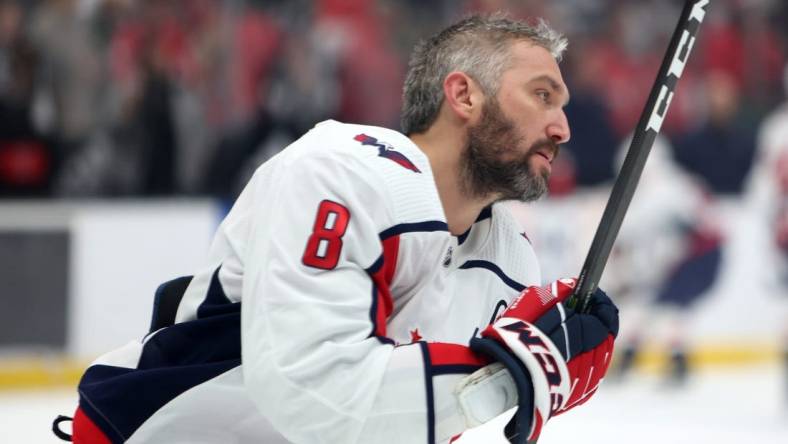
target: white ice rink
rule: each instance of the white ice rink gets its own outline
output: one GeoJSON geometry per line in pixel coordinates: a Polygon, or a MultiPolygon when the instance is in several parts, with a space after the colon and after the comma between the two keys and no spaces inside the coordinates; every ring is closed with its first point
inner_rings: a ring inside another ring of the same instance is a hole
{"type": "MultiPolygon", "coordinates": [[[[685,388],[678,389],[667,387],[654,377],[635,375],[620,385],[606,382],[599,393],[588,404],[549,422],[539,442],[543,444],[575,443],[584,444],[788,444],[788,407],[783,369],[775,364],[729,370],[711,370],[696,374],[685,388]]],[[[72,390],[59,390],[27,392],[0,392],[0,444],[61,442],[50,433],[51,421],[58,414],[70,414],[77,400],[72,390]]],[[[499,432],[504,420],[468,432],[457,442],[494,444],[506,442],[499,432]]]]}

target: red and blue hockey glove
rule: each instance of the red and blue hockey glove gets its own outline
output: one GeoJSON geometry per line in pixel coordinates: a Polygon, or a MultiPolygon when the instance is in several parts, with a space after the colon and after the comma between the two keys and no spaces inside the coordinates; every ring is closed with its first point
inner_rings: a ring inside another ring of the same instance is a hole
{"type": "Polygon", "coordinates": [[[572,295],[576,283],[576,279],[562,279],[544,287],[529,287],[518,296],[501,316],[481,333],[481,337],[471,341],[471,347],[474,351],[488,355],[504,364],[510,371],[518,386],[519,410],[507,428],[507,436],[516,442],[537,440],[545,421],[587,401],[596,390],[606,372],[612,357],[614,341],[618,331],[618,310],[607,295],[599,289],[590,298],[588,313],[579,313],[563,305],[563,301],[572,295]]]}

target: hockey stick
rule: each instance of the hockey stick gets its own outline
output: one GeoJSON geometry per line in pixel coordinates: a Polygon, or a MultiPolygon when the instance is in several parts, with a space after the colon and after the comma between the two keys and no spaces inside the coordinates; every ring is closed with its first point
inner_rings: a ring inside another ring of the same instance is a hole
{"type": "Polygon", "coordinates": [[[635,131],[624,162],[616,181],[579,276],[576,290],[568,302],[569,307],[577,307],[580,312],[587,311],[590,297],[596,290],[603,271],[637,185],[652,146],[659,132],[673,96],[674,90],[683,71],[694,43],[696,35],[704,18],[710,0],[686,0],[684,7],[640,119],[635,131]]]}
{"type": "MultiPolygon", "coordinates": [[[[578,284],[574,293],[566,303],[584,313],[588,308],[589,299],[596,289],[638,182],[652,146],[660,130],[678,80],[682,74],[695,40],[695,36],[705,16],[710,0],[686,0],[685,4],[645,106],[641,115],[623,165],[615,183],[578,279],[578,284]]],[[[534,444],[536,440],[527,442],[527,431],[519,430],[525,425],[518,423],[516,414],[505,428],[504,434],[510,443],[521,443],[534,444]]]]}

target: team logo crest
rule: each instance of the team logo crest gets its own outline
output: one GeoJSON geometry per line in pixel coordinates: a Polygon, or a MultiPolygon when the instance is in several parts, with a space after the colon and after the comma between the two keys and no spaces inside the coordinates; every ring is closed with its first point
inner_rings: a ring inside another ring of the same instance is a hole
{"type": "Polygon", "coordinates": [[[365,134],[359,134],[353,138],[364,146],[373,146],[378,148],[378,155],[381,157],[386,158],[409,170],[417,173],[421,173],[418,167],[409,159],[403,154],[395,150],[393,146],[387,143],[365,134]]]}

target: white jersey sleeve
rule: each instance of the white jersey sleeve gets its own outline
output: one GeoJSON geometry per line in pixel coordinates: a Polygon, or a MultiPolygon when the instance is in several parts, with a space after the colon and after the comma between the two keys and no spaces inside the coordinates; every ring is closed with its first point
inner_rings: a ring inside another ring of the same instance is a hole
{"type": "Polygon", "coordinates": [[[208,265],[196,274],[162,284],[155,300],[179,288],[175,322],[158,327],[143,339],[102,357],[86,370],[80,384],[80,403],[74,430],[77,435],[99,431],[113,442],[145,443],[156,442],[441,443],[516,406],[516,390],[507,370],[472,353],[465,344],[527,286],[539,283],[539,272],[530,244],[500,207],[485,210],[466,234],[450,235],[427,157],[402,134],[380,128],[325,122],[260,167],[216,232],[208,265]]]}
{"type": "MultiPolygon", "coordinates": [[[[310,145],[332,142],[309,134],[299,142],[310,155],[299,155],[299,146],[290,147],[289,156],[269,164],[259,171],[267,180],[254,181],[249,201],[253,203],[242,259],[244,263],[242,326],[242,358],[245,384],[257,408],[289,440],[296,442],[442,442],[465,429],[452,388],[470,371],[432,375],[431,367],[447,364],[478,368],[484,364],[462,345],[417,343],[397,346],[386,337],[386,319],[391,313],[390,294],[386,296],[380,264],[385,252],[380,233],[386,229],[407,220],[410,216],[394,213],[392,186],[383,175],[375,174],[357,153],[328,146],[319,154],[310,145]]],[[[409,174],[406,168],[392,174],[409,174]]],[[[433,180],[426,176],[415,180],[433,180]]],[[[410,186],[404,181],[403,192],[410,186]]]]}

